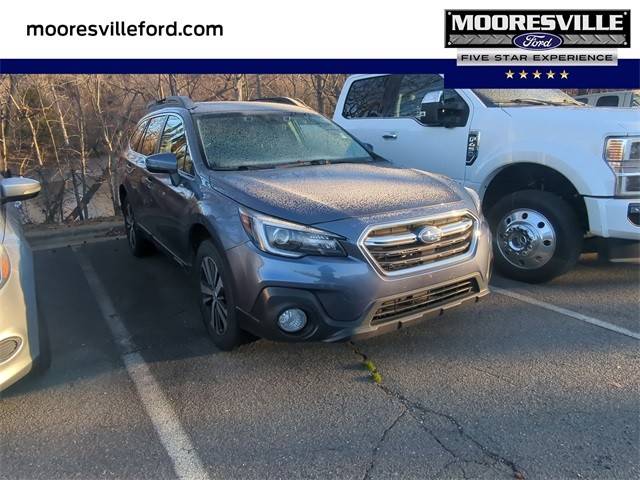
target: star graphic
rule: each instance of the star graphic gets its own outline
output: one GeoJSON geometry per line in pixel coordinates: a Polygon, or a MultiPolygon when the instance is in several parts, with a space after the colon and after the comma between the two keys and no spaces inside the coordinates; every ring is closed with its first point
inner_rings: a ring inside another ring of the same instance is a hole
{"type": "Polygon", "coordinates": [[[528,74],[524,69],[520,72],[519,73],[520,79],[526,79],[528,74]]]}
{"type": "Polygon", "coordinates": [[[556,73],[550,70],[546,73],[547,77],[547,79],[554,79],[555,74],[556,73]]]}
{"type": "Polygon", "coordinates": [[[509,69],[506,73],[506,78],[509,79],[513,79],[514,77],[514,72],[509,69]]]}
{"type": "Polygon", "coordinates": [[[561,79],[568,79],[569,74],[570,73],[565,70],[564,69],[561,73],[560,71],[561,79]]]}
{"type": "Polygon", "coordinates": [[[536,69],[537,70],[533,72],[533,78],[536,79],[540,79],[541,77],[541,72],[536,69]]]}

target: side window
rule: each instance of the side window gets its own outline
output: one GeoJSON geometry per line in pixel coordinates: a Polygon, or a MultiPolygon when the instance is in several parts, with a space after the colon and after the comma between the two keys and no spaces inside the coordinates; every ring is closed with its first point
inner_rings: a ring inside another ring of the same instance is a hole
{"type": "Polygon", "coordinates": [[[585,97],[576,97],[575,100],[582,103],[588,104],[588,99],[585,97]]]}
{"type": "Polygon", "coordinates": [[[363,118],[384,117],[385,90],[390,77],[388,76],[379,76],[353,81],[346,98],[342,114],[346,118],[363,118]]]}
{"type": "Polygon", "coordinates": [[[139,149],[140,153],[146,156],[156,153],[156,147],[157,147],[159,138],[166,120],[166,116],[159,116],[153,118],[150,120],[139,149]]]}
{"type": "Polygon", "coordinates": [[[160,144],[159,152],[170,152],[176,155],[178,162],[178,168],[186,173],[193,174],[193,166],[187,145],[186,136],[183,122],[178,116],[170,115],[166,123],[160,144]]]}
{"type": "Polygon", "coordinates": [[[148,123],[147,121],[141,123],[137,126],[130,139],[129,144],[131,149],[135,151],[139,151],[139,147],[140,141],[144,133],[146,127],[148,123]]]}
{"type": "Polygon", "coordinates": [[[596,106],[610,106],[617,107],[619,103],[619,99],[617,95],[608,95],[600,97],[597,101],[596,106]]]}
{"type": "Polygon", "coordinates": [[[420,116],[422,101],[425,95],[430,92],[444,90],[444,82],[442,76],[435,74],[411,74],[402,76],[397,93],[391,101],[392,106],[388,116],[396,118],[415,118],[420,116]]]}

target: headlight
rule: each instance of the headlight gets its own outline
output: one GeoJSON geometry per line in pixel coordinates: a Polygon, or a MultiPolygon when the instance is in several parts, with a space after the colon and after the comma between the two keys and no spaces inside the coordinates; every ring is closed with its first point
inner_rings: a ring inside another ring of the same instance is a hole
{"type": "Polygon", "coordinates": [[[616,176],[616,195],[637,195],[640,191],[640,137],[635,137],[613,137],[607,138],[605,142],[604,155],[605,159],[608,163],[616,176]]]}
{"type": "Polygon", "coordinates": [[[8,253],[4,247],[0,244],[0,288],[2,288],[7,281],[10,274],[11,268],[8,253]]]}
{"type": "Polygon", "coordinates": [[[481,212],[481,201],[479,196],[477,192],[474,190],[468,187],[464,187],[467,192],[472,198],[476,207],[477,212],[480,214],[481,212]]]}
{"type": "Polygon", "coordinates": [[[240,208],[239,213],[241,221],[246,232],[257,247],[266,252],[278,255],[297,258],[307,255],[326,256],[347,256],[339,241],[340,237],[324,231],[289,222],[240,208]]]}

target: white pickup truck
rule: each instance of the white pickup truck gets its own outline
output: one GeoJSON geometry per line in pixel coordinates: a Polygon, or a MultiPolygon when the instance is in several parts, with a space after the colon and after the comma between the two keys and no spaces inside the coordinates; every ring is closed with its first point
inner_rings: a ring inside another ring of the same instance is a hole
{"type": "Polygon", "coordinates": [[[494,237],[495,266],[505,275],[524,281],[542,282],[561,274],[573,266],[584,248],[596,248],[610,259],[635,260],[639,257],[640,235],[640,109],[594,108],[583,105],[559,90],[523,89],[445,89],[442,76],[434,74],[404,74],[400,75],[355,75],[347,79],[336,106],[334,120],[382,157],[401,165],[446,175],[475,190],[482,200],[483,211],[490,221],[494,237]]]}

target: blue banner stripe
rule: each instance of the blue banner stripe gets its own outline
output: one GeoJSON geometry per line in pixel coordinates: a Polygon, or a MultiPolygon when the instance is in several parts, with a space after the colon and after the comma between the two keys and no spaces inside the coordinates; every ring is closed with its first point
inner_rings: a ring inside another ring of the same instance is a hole
{"type": "Polygon", "coordinates": [[[620,59],[617,66],[595,66],[565,67],[561,66],[527,67],[512,65],[484,67],[457,67],[455,59],[218,59],[0,59],[0,73],[25,74],[44,74],[107,73],[114,74],[135,73],[146,74],[169,73],[202,74],[213,73],[259,73],[264,74],[311,73],[443,73],[447,87],[470,88],[613,88],[627,89],[640,88],[640,59],[620,59]],[[515,73],[511,79],[506,73],[510,71],[515,73]],[[553,78],[548,77],[547,72],[553,72],[553,78]],[[521,79],[521,71],[527,72],[521,79]],[[533,77],[537,70],[541,75],[533,77]],[[566,76],[559,75],[564,71],[566,76]]]}

